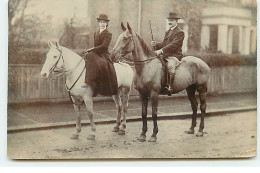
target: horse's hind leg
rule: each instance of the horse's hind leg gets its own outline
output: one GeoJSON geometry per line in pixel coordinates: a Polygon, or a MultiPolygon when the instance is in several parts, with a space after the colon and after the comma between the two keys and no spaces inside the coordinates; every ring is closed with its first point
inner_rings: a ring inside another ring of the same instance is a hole
{"type": "Polygon", "coordinates": [[[196,137],[203,136],[204,122],[204,118],[206,114],[206,100],[207,86],[203,85],[205,86],[200,86],[198,89],[200,100],[200,104],[201,116],[201,120],[199,129],[197,134],[195,135],[198,136],[196,137]]]}
{"type": "Polygon", "coordinates": [[[92,97],[88,96],[85,96],[84,99],[87,111],[88,116],[89,116],[91,128],[91,131],[88,137],[86,138],[89,140],[93,140],[95,139],[95,135],[96,129],[93,117],[94,114],[93,109],[93,102],[92,97]]]}
{"type": "Polygon", "coordinates": [[[113,129],[113,132],[117,132],[119,131],[119,127],[121,123],[121,116],[122,108],[122,104],[120,96],[120,93],[122,92],[118,91],[117,95],[113,95],[113,99],[114,99],[118,112],[117,110],[117,117],[116,124],[113,129]]]}
{"type": "Polygon", "coordinates": [[[143,123],[142,132],[139,137],[138,139],[139,141],[144,142],[146,139],[146,133],[148,128],[147,127],[147,112],[148,100],[148,96],[145,94],[141,94],[140,92],[140,97],[142,104],[142,119],[143,123]]]}
{"type": "Polygon", "coordinates": [[[198,102],[197,101],[195,96],[195,92],[197,88],[196,85],[190,85],[186,90],[188,95],[189,101],[190,101],[193,113],[192,116],[192,121],[190,129],[187,132],[187,134],[194,134],[194,129],[196,125],[197,113],[198,102]]]}
{"type": "Polygon", "coordinates": [[[73,135],[72,133],[71,139],[78,139],[79,135],[79,134],[81,131],[81,124],[80,109],[80,105],[75,105],[74,103],[74,108],[76,116],[76,131],[73,135]]]}
{"type": "Polygon", "coordinates": [[[153,133],[149,140],[147,141],[150,142],[155,142],[157,139],[156,134],[157,136],[158,131],[157,118],[158,102],[158,100],[159,94],[154,91],[152,91],[150,96],[152,104],[152,117],[154,126],[153,133]]]}
{"type": "Polygon", "coordinates": [[[120,126],[120,129],[118,134],[120,135],[124,135],[125,134],[126,124],[126,116],[128,107],[128,103],[130,88],[123,88],[122,91],[122,101],[123,117],[122,122],[120,126]]]}

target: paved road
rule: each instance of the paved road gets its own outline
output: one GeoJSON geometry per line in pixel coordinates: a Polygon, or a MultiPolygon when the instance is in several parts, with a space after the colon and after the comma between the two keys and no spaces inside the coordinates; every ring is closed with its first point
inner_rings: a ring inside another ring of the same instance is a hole
{"type": "MultiPolygon", "coordinates": [[[[8,129],[22,129],[20,128],[28,129],[31,127],[38,127],[52,125],[68,124],[68,123],[72,124],[75,123],[75,117],[73,107],[71,103],[52,103],[48,104],[21,104],[9,105],[8,110],[8,129]]],[[[238,93],[234,94],[215,95],[217,96],[209,95],[207,98],[207,112],[221,111],[232,108],[237,109],[249,107],[256,107],[256,93],[238,93]]],[[[180,114],[185,112],[191,115],[191,107],[187,97],[169,97],[167,98],[161,98],[159,102],[159,107],[158,111],[159,117],[163,115],[167,115],[180,114]]],[[[94,109],[95,113],[94,118],[95,122],[107,121],[116,120],[117,112],[116,107],[113,101],[94,102],[94,109]]],[[[136,117],[141,118],[141,105],[139,99],[134,100],[130,100],[129,105],[127,117],[130,119],[136,117]]],[[[83,122],[89,122],[86,113],[84,105],[82,111],[83,111],[82,118],[83,122]]],[[[151,108],[149,105],[148,112],[148,118],[151,114],[151,108]]]]}
{"type": "MultiPolygon", "coordinates": [[[[124,136],[120,136],[116,133],[112,133],[113,124],[103,125],[97,125],[96,141],[89,141],[86,138],[91,127],[83,127],[79,140],[71,140],[70,135],[74,132],[75,128],[66,128],[24,132],[8,134],[8,154],[9,158],[22,159],[64,159],[109,158],[225,158],[252,157],[256,155],[257,129],[257,114],[255,110],[249,112],[226,114],[221,116],[205,117],[205,132],[208,132],[202,137],[198,137],[186,134],[185,131],[190,127],[191,119],[175,120],[162,120],[158,122],[159,130],[157,142],[153,143],[147,142],[139,142],[137,139],[141,131],[142,124],[140,121],[136,122],[127,123],[127,131],[124,136]]],[[[148,138],[152,132],[152,121],[148,121],[148,138]]]]}

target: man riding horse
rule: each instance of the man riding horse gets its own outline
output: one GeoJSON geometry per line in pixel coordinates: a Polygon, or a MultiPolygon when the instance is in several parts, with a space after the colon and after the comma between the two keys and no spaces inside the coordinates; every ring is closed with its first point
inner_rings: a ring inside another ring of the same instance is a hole
{"type": "MultiPolygon", "coordinates": [[[[176,12],[170,12],[168,17],[167,20],[169,26],[169,30],[165,33],[165,36],[162,42],[155,43],[157,42],[153,41],[152,40],[151,45],[155,48],[155,52],[157,56],[162,57],[164,61],[169,62],[166,60],[170,57],[175,57],[179,60],[181,60],[183,56],[182,53],[182,46],[184,38],[184,32],[178,27],[177,23],[179,18],[176,12]]],[[[175,75],[174,71],[175,67],[169,67],[167,63],[166,66],[166,72],[168,77],[167,81],[167,85],[165,88],[169,97],[172,93],[172,89],[171,86],[174,80],[175,76],[175,75]]]]}

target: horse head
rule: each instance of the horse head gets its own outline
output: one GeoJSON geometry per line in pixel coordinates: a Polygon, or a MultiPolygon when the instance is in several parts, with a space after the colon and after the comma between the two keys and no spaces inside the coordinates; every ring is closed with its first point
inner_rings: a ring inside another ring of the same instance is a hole
{"type": "Polygon", "coordinates": [[[120,60],[121,58],[134,51],[135,47],[134,40],[135,33],[132,30],[132,29],[128,23],[127,24],[127,28],[125,27],[123,23],[121,23],[121,27],[123,31],[124,32],[120,34],[116,43],[112,51],[110,58],[114,61],[116,62],[120,60]]]}
{"type": "Polygon", "coordinates": [[[46,59],[41,71],[41,76],[44,78],[48,78],[49,74],[53,72],[54,70],[54,69],[58,68],[58,69],[62,67],[63,65],[63,63],[61,59],[63,59],[62,56],[62,51],[60,46],[58,42],[53,42],[55,43],[49,42],[48,44],[50,48],[49,52],[46,55],[46,59]]]}

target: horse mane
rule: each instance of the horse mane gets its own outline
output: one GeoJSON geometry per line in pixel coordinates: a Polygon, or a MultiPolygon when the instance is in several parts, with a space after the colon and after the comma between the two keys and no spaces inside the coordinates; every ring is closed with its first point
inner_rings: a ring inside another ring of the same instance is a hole
{"type": "Polygon", "coordinates": [[[72,53],[72,54],[81,58],[82,58],[79,54],[68,48],[63,46],[59,46],[63,49],[62,50],[68,51],[66,52],[72,53]]]}
{"type": "Polygon", "coordinates": [[[136,34],[136,35],[138,39],[138,41],[139,41],[142,48],[145,54],[145,55],[150,56],[155,56],[155,52],[148,47],[148,46],[141,36],[137,33],[136,34]]]}

